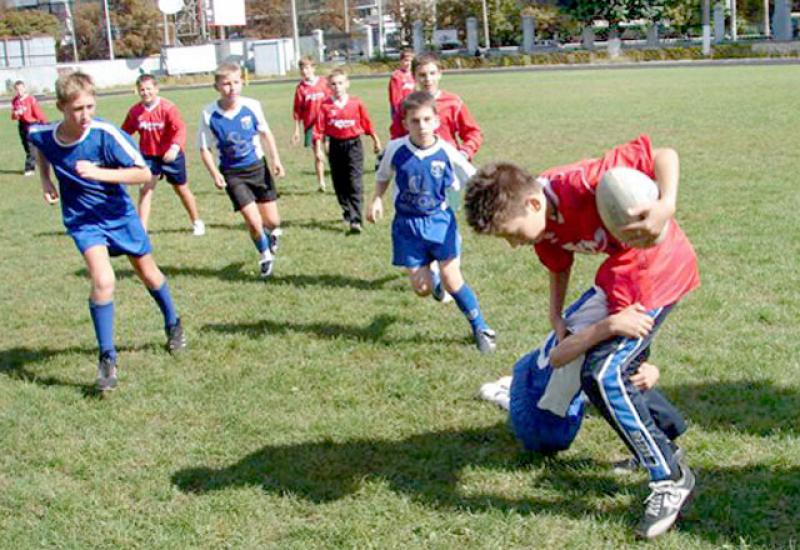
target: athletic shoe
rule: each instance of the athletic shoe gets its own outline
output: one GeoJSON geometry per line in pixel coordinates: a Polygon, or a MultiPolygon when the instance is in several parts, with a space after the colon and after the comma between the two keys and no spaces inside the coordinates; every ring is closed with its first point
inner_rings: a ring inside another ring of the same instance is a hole
{"type": "Polygon", "coordinates": [[[23,176],[28,177],[32,176],[36,173],[32,170],[26,170],[23,172],[23,176]]]}
{"type": "Polygon", "coordinates": [[[479,398],[490,402],[507,411],[510,409],[510,388],[512,376],[505,376],[494,382],[487,383],[481,386],[478,396],[479,398]]]}
{"type": "Polygon", "coordinates": [[[279,247],[279,238],[281,233],[277,228],[271,232],[268,237],[269,245],[269,250],[273,255],[277,254],[279,247]]]}
{"type": "Polygon", "coordinates": [[[487,328],[485,329],[481,329],[474,331],[474,339],[479,351],[483,354],[489,354],[494,352],[496,348],[496,333],[491,329],[487,328]]]}
{"type": "Polygon", "coordinates": [[[453,300],[452,296],[445,290],[441,282],[440,282],[434,286],[432,293],[434,299],[439,302],[444,303],[448,303],[453,300]]]}
{"type": "Polygon", "coordinates": [[[650,495],[645,501],[645,514],[635,531],[636,536],[641,538],[652,539],[666,532],[674,525],[678,518],[682,508],[686,505],[695,486],[695,476],[686,464],[681,464],[682,476],[678,481],[669,480],[652,482],[649,485],[652,491],[650,495]]]}
{"type": "Polygon", "coordinates": [[[178,318],[177,322],[172,326],[165,329],[167,337],[166,349],[172,354],[178,353],[186,348],[186,339],[180,319],[178,318]]]}
{"type": "MultiPolygon", "coordinates": [[[[631,457],[612,463],[612,473],[619,475],[629,475],[635,472],[641,468],[638,458],[634,457],[631,457]]],[[[683,448],[678,447],[674,452],[674,456],[677,463],[682,467],[684,466],[685,452],[683,448]]]]}
{"type": "Polygon", "coordinates": [[[117,369],[116,360],[107,353],[102,355],[98,363],[97,370],[96,389],[102,393],[116,389],[117,384],[117,369]]]}
{"type": "Polygon", "coordinates": [[[193,236],[201,236],[205,235],[206,231],[204,222],[198,218],[193,224],[193,236]]]}
{"type": "Polygon", "coordinates": [[[326,185],[324,181],[323,182],[319,182],[318,187],[318,192],[323,193],[326,191],[326,185]]]}
{"type": "Polygon", "coordinates": [[[357,222],[351,222],[349,228],[350,226],[349,232],[352,234],[360,234],[363,232],[363,228],[361,224],[357,222]]]}
{"type": "Polygon", "coordinates": [[[259,261],[260,274],[261,278],[268,278],[272,275],[274,264],[274,259],[270,257],[271,258],[264,258],[259,261]]]}

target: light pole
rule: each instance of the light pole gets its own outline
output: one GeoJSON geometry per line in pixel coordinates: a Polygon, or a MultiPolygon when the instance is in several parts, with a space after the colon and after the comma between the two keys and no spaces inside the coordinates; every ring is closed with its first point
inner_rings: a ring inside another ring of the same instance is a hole
{"type": "Polygon", "coordinates": [[[383,0],[377,0],[378,14],[378,46],[379,56],[383,58],[384,52],[384,32],[383,9],[383,0]]]}
{"type": "Polygon", "coordinates": [[[297,17],[296,0],[291,0],[291,8],[293,31],[293,44],[295,52],[295,59],[297,60],[300,58],[299,39],[298,22],[297,17]]]}
{"type": "Polygon", "coordinates": [[[348,0],[344,0],[344,32],[347,34],[351,33],[350,32],[349,15],[349,9],[348,0]]]}
{"type": "Polygon", "coordinates": [[[109,48],[109,60],[115,60],[114,52],[113,39],[111,28],[109,9],[108,4],[108,0],[103,0],[103,4],[105,13],[105,19],[107,39],[109,48]]]}
{"type": "Polygon", "coordinates": [[[482,0],[483,21],[485,40],[485,47],[488,51],[490,47],[489,28],[487,5],[486,0],[482,0]]]}

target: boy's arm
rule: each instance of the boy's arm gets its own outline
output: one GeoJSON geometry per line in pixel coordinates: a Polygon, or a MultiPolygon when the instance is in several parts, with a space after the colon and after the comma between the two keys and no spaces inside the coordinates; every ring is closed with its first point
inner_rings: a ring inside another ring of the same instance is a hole
{"type": "Polygon", "coordinates": [[[103,168],[96,165],[90,161],[83,160],[76,162],[75,169],[77,174],[82,178],[88,179],[110,184],[133,185],[137,185],[147,183],[152,179],[152,175],[149,169],[145,166],[138,166],[119,168],[103,168]]]}
{"type": "Polygon", "coordinates": [[[32,107],[32,113],[38,123],[44,124],[47,123],[47,119],[38,102],[32,95],[32,99],[31,103],[32,107]]]}
{"type": "Polygon", "coordinates": [[[549,271],[549,319],[552,327],[559,341],[561,341],[567,336],[567,328],[564,320],[562,314],[571,272],[571,267],[563,271],[557,272],[549,271]]]}
{"type": "Polygon", "coordinates": [[[122,130],[131,135],[135,134],[138,130],[138,126],[134,117],[133,116],[133,107],[128,112],[125,119],[122,124],[121,127],[122,130]]]}
{"type": "Polygon", "coordinates": [[[390,181],[388,180],[377,180],[375,190],[367,214],[367,222],[374,223],[383,217],[383,210],[382,197],[388,188],[390,181]]]}
{"type": "Polygon", "coordinates": [[[575,334],[569,334],[559,342],[550,354],[550,363],[555,369],[564,366],[599,343],[615,336],[622,336],[630,338],[641,338],[647,335],[652,330],[654,321],[646,312],[645,308],[639,304],[634,304],[615,314],[593,324],[575,334]]]}
{"type": "Polygon", "coordinates": [[[291,139],[291,144],[296,145],[299,143],[303,121],[302,110],[302,98],[300,92],[300,86],[298,85],[295,93],[293,105],[293,112],[292,112],[295,125],[294,132],[291,139]]]}
{"type": "Polygon", "coordinates": [[[267,154],[270,165],[272,168],[273,175],[276,177],[282,177],[286,174],[284,168],[282,165],[273,134],[268,128],[266,131],[262,131],[259,133],[263,148],[267,154]]]}
{"type": "Polygon", "coordinates": [[[163,155],[163,161],[169,163],[174,162],[180,152],[186,143],[187,131],[186,126],[177,108],[178,107],[174,107],[167,112],[167,125],[169,129],[169,135],[171,144],[169,150],[163,155]]]}
{"type": "Polygon", "coordinates": [[[459,150],[463,152],[470,160],[476,155],[483,142],[483,134],[478,124],[469,111],[465,103],[462,103],[457,115],[458,133],[460,141],[459,150]]]}
{"type": "Polygon", "coordinates": [[[32,149],[34,152],[38,168],[38,171],[44,199],[49,204],[55,204],[59,199],[59,195],[57,190],[51,179],[51,166],[49,162],[41,152],[33,145],[32,149]]]}
{"type": "Polygon", "coordinates": [[[212,178],[215,186],[219,189],[224,189],[227,185],[227,184],[223,176],[219,171],[215,163],[211,151],[207,148],[200,148],[200,154],[201,160],[203,164],[212,178]]]}
{"type": "Polygon", "coordinates": [[[656,182],[660,193],[659,199],[651,203],[633,208],[628,212],[635,217],[641,217],[640,221],[631,223],[621,229],[627,243],[638,248],[646,248],[653,245],[662,232],[666,223],[675,215],[680,169],[680,164],[677,152],[670,148],[658,148],[653,151],[653,164],[656,182]]]}
{"type": "Polygon", "coordinates": [[[373,150],[375,154],[379,154],[381,147],[380,140],[374,129],[368,112],[363,102],[359,102],[359,112],[363,128],[366,134],[369,135],[373,143],[373,150]]]}

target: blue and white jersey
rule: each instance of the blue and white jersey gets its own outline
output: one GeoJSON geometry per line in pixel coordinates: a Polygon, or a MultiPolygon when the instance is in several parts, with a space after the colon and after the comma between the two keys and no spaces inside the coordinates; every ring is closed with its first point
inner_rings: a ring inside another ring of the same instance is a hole
{"type": "Polygon", "coordinates": [[[418,148],[411,141],[409,135],[389,142],[376,175],[377,181],[390,181],[394,174],[396,183],[395,208],[398,215],[418,217],[429,216],[447,208],[446,197],[447,188],[460,189],[476,171],[469,161],[450,144],[438,137],[435,144],[425,149],[418,148]]]}
{"type": "Polygon", "coordinates": [[[215,144],[218,150],[220,169],[235,169],[247,167],[258,163],[264,156],[259,134],[270,131],[264,115],[260,103],[253,99],[240,97],[238,101],[236,108],[228,111],[223,111],[216,102],[206,106],[202,112],[198,134],[198,149],[210,149],[215,144]]]}
{"type": "Polygon", "coordinates": [[[53,168],[59,184],[60,200],[64,225],[70,230],[89,225],[111,228],[126,224],[128,215],[136,216],[136,211],[123,185],[102,182],[81,178],[75,170],[76,163],[82,160],[89,161],[100,167],[114,169],[119,168],[146,167],[145,162],[131,136],[112,124],[100,119],[94,119],[79,140],[68,144],[58,140],[57,129],[60,123],[32,126],[29,131],[29,140],[44,156],[53,168]]]}

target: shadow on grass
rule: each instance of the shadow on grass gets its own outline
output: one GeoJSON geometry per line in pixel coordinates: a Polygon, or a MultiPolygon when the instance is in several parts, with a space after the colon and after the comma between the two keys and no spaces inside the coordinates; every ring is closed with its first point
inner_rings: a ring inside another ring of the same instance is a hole
{"type": "Polygon", "coordinates": [[[339,218],[333,219],[315,219],[310,218],[306,219],[288,220],[282,223],[282,227],[287,229],[296,228],[307,229],[319,231],[323,231],[338,234],[344,234],[347,229],[343,220],[339,218]]]}
{"type": "MultiPolygon", "coordinates": [[[[285,445],[269,445],[226,467],[218,468],[200,467],[184,469],[173,474],[172,481],[183,493],[201,494],[238,487],[259,487],[266,492],[297,497],[319,504],[335,501],[357,493],[368,482],[379,482],[428,506],[472,513],[497,510],[526,514],[556,514],[569,517],[611,519],[623,515],[632,527],[638,519],[647,488],[643,485],[635,490],[632,504],[604,499],[602,508],[597,506],[597,500],[631,488],[610,475],[597,475],[597,471],[608,471],[608,465],[584,459],[564,459],[520,454],[504,423],[492,427],[423,433],[401,440],[360,439],[341,442],[327,440],[285,445]],[[527,494],[536,493],[544,496],[511,497],[492,491],[465,494],[458,489],[462,470],[476,468],[511,472],[532,466],[540,470],[525,482],[527,494]]],[[[682,532],[719,544],[745,542],[770,548],[785,546],[798,539],[800,520],[800,470],[796,467],[773,467],[753,465],[733,468],[697,469],[698,492],[680,527],[682,532]]]]}
{"type": "Polygon", "coordinates": [[[366,326],[357,325],[319,322],[303,323],[282,320],[278,321],[266,320],[247,323],[207,324],[200,330],[232,334],[245,334],[252,338],[257,338],[272,334],[303,333],[326,339],[346,338],[360,342],[370,342],[387,346],[395,346],[402,343],[418,344],[427,343],[447,345],[456,344],[469,344],[472,340],[467,336],[450,338],[443,336],[433,338],[418,336],[402,339],[389,337],[387,333],[390,326],[398,322],[398,318],[390,315],[378,315],[366,326]]]}

